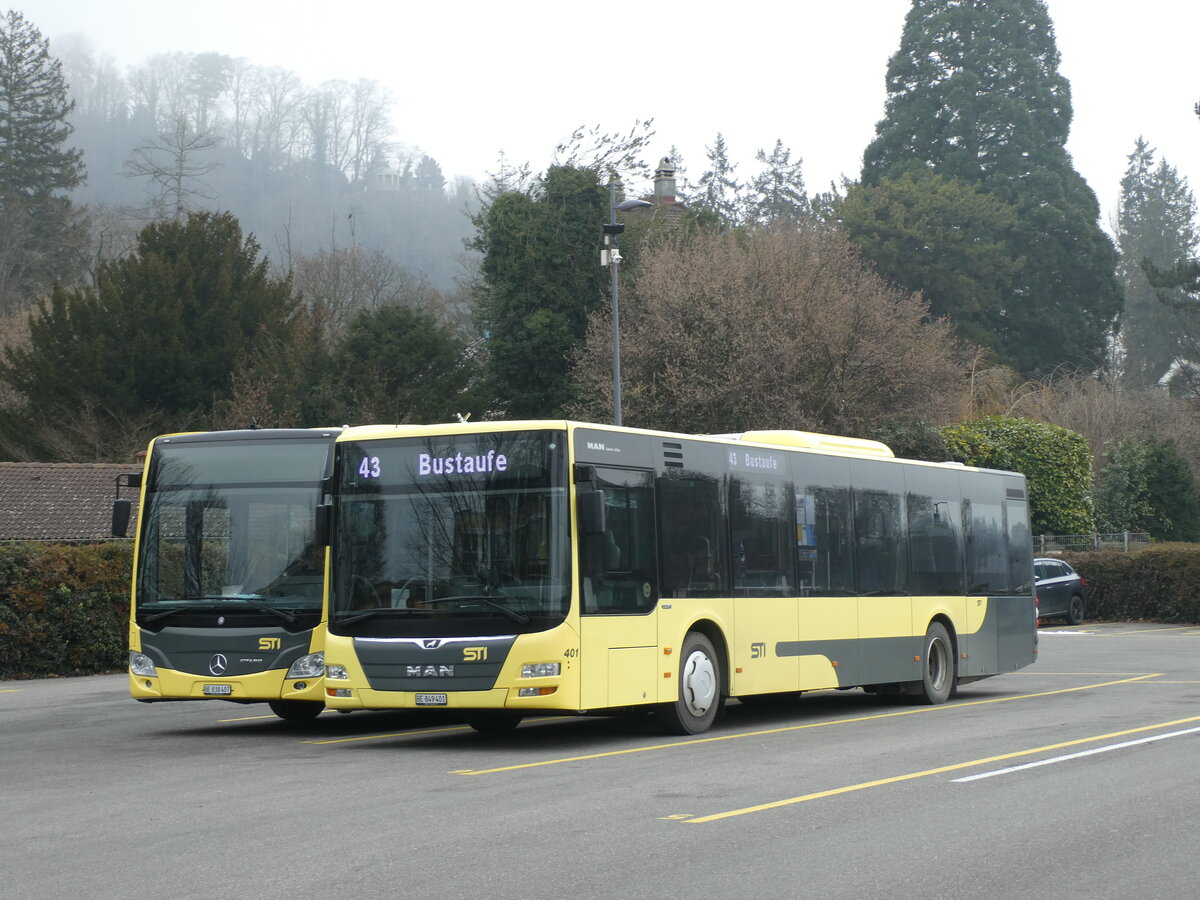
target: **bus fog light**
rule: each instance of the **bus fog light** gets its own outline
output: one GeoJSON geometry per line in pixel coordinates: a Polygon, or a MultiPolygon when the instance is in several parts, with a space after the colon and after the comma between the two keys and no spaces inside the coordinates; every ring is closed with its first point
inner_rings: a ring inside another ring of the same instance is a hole
{"type": "Polygon", "coordinates": [[[522,678],[527,678],[550,677],[560,675],[561,669],[561,664],[557,662],[549,663],[525,664],[522,669],[522,678]]]}
{"type": "Polygon", "coordinates": [[[320,677],[324,671],[324,659],[323,652],[319,652],[300,657],[292,663],[286,675],[287,679],[320,677]]]}
{"type": "Polygon", "coordinates": [[[341,665],[328,665],[325,670],[325,676],[327,679],[340,680],[344,680],[348,679],[348,675],[346,667],[341,665]]]}
{"type": "Polygon", "coordinates": [[[552,686],[550,687],[527,687],[518,689],[518,697],[534,697],[551,695],[556,692],[557,688],[552,686]]]}
{"type": "Polygon", "coordinates": [[[157,676],[157,672],[156,667],[151,658],[143,653],[135,651],[131,651],[129,657],[129,664],[131,673],[138,676],[157,676]]]}

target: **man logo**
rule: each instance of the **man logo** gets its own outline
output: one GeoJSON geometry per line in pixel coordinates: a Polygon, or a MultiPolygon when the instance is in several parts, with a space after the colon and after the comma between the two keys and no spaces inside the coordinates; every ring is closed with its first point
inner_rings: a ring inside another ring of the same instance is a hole
{"type": "Polygon", "coordinates": [[[422,645],[425,650],[438,649],[441,645],[442,641],[439,639],[428,639],[423,641],[422,645]]]}
{"type": "Polygon", "coordinates": [[[209,669],[210,673],[216,676],[222,675],[228,669],[228,660],[224,655],[218,653],[211,658],[209,664],[209,669]]]}
{"type": "Polygon", "coordinates": [[[454,677],[454,665],[408,665],[406,668],[406,677],[422,677],[426,678],[449,677],[454,677]]]}

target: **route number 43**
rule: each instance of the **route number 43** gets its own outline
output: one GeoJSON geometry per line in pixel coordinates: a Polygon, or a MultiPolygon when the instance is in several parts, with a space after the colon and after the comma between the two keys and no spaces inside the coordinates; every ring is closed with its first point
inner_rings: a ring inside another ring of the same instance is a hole
{"type": "Polygon", "coordinates": [[[357,470],[359,475],[364,478],[377,478],[381,477],[381,467],[379,457],[363,457],[357,470]]]}

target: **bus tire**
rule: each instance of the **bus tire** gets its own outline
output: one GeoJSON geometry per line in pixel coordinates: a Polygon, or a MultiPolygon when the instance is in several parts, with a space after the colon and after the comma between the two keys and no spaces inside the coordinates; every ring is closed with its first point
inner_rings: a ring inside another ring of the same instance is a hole
{"type": "Polygon", "coordinates": [[[947,629],[939,622],[931,622],[924,639],[922,661],[921,696],[926,703],[934,705],[946,702],[954,692],[956,681],[956,670],[954,648],[947,629]]]}
{"type": "Polygon", "coordinates": [[[519,714],[504,712],[490,712],[475,713],[467,719],[467,724],[474,730],[483,734],[503,734],[513,731],[519,724],[523,717],[519,714]]]}
{"type": "Polygon", "coordinates": [[[315,719],[325,708],[323,704],[318,702],[298,700],[271,700],[268,704],[273,713],[280,718],[287,721],[305,722],[315,719]]]}
{"type": "Polygon", "coordinates": [[[656,716],[660,725],[667,733],[684,735],[702,733],[712,725],[723,703],[721,662],[710,640],[700,632],[690,632],[683,642],[677,675],[678,695],[674,702],[659,705],[656,710],[656,716]]]}
{"type": "Polygon", "coordinates": [[[1083,597],[1077,593],[1072,595],[1068,605],[1065,620],[1066,624],[1074,626],[1082,624],[1084,618],[1085,604],[1083,597]]]}

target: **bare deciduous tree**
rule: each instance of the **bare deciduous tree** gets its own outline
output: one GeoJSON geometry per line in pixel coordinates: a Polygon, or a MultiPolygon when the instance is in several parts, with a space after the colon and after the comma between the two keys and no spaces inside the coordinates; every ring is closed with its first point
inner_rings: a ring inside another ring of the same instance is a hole
{"type": "MultiPolygon", "coordinates": [[[[878,425],[916,419],[936,424],[954,421],[964,412],[966,364],[948,322],[927,322],[927,307],[919,297],[893,288],[868,269],[843,237],[827,229],[778,229],[739,235],[704,236],[684,246],[646,249],[636,280],[622,296],[621,327],[624,415],[626,423],[691,432],[721,432],[763,428],[793,428],[863,435],[878,425]]],[[[607,314],[595,314],[575,372],[583,400],[574,411],[584,417],[606,419],[611,415],[611,330],[607,314]]]]}

